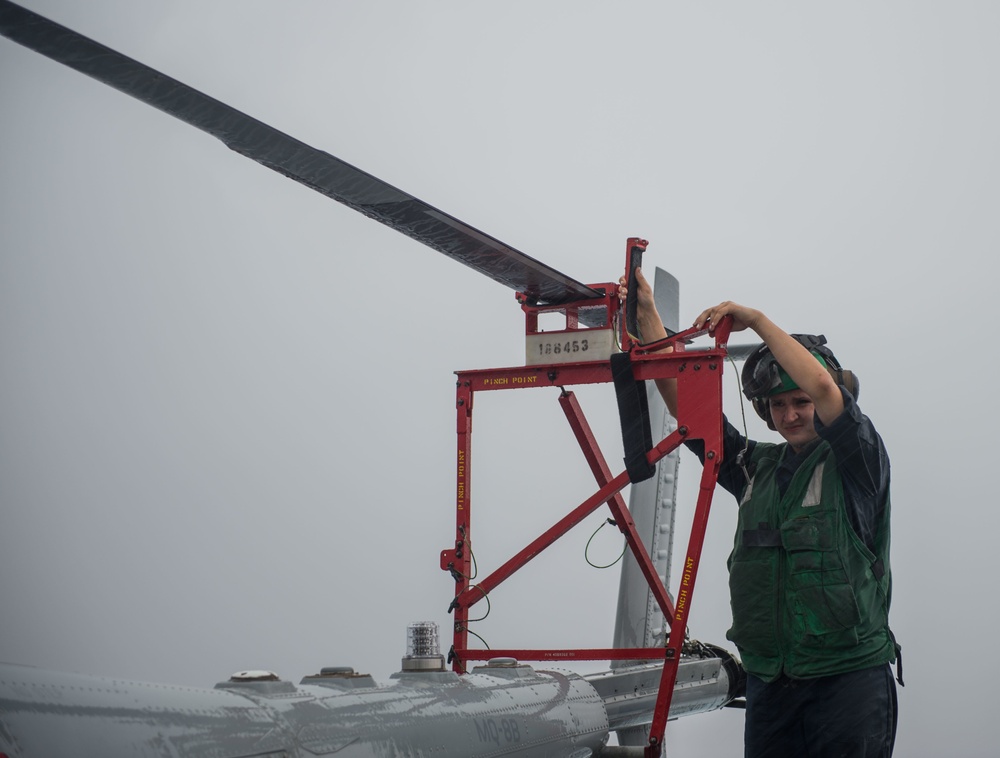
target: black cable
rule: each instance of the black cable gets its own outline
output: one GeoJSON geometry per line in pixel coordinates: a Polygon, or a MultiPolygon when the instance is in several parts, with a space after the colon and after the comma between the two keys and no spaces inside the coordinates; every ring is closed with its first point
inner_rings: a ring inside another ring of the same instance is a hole
{"type": "Polygon", "coordinates": [[[616,525],[616,523],[611,519],[607,517],[593,533],[586,543],[585,550],[585,559],[588,564],[597,569],[606,569],[611,567],[618,563],[624,556],[628,546],[626,541],[621,554],[612,563],[605,565],[600,565],[596,564],[589,559],[589,548],[592,541],[599,531],[607,524],[616,525]]]}

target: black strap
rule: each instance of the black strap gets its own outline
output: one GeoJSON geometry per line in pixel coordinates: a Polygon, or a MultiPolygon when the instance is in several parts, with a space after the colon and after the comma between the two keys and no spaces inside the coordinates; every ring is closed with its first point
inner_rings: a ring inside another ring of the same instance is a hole
{"type": "Polygon", "coordinates": [[[626,272],[628,277],[627,282],[628,291],[625,304],[626,331],[632,339],[641,342],[641,336],[637,321],[638,297],[638,286],[635,270],[641,267],[644,247],[636,245],[630,245],[627,254],[626,272]]]}
{"type": "Polygon", "coordinates": [[[651,478],[656,473],[656,467],[648,462],[647,453],[653,446],[650,428],[648,400],[644,381],[635,380],[632,369],[629,353],[618,353],[611,356],[612,375],[618,403],[625,457],[625,463],[631,482],[639,482],[651,478]]]}
{"type": "Polygon", "coordinates": [[[896,658],[896,678],[900,686],[905,686],[903,679],[903,673],[902,650],[901,646],[897,641],[894,634],[890,628],[889,631],[889,635],[894,646],[896,658]]]}

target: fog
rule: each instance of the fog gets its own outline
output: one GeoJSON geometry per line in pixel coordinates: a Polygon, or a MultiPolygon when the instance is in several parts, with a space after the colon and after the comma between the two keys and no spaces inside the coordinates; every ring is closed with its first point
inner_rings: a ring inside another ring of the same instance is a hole
{"type": "MultiPolygon", "coordinates": [[[[841,362],[861,377],[860,404],[884,437],[892,462],[894,600],[891,624],[905,652],[897,756],[989,755],[989,707],[1000,668],[988,635],[998,619],[990,546],[1000,520],[987,486],[987,422],[995,415],[997,359],[989,329],[1000,222],[999,6],[990,2],[764,3],[590,2],[164,2],[33,0],[23,4],[373,174],[583,282],[613,282],[621,273],[627,236],[649,239],[646,261],[679,277],[682,322],[725,298],[759,307],[788,331],[824,333],[841,362]]],[[[455,371],[523,363],[523,317],[510,291],[431,250],[228,150],[213,138],[5,39],[0,41],[0,660],[115,677],[210,687],[239,669],[266,668],[294,681],[327,665],[350,665],[383,681],[399,667],[408,622],[436,620],[447,643],[453,582],[437,563],[454,538],[455,371]]],[[[593,481],[551,389],[477,396],[473,480],[475,548],[481,571],[490,570],[593,491],[593,481]]],[[[490,617],[473,628],[494,647],[601,647],[610,645],[618,572],[588,567],[583,546],[605,516],[599,511],[492,596],[490,617]]],[[[730,622],[725,567],[735,521],[733,498],[718,492],[690,618],[692,636],[721,645],[730,622]]],[[[732,756],[742,749],[742,713],[730,710],[670,722],[667,750],[673,756],[732,756]]],[[[614,469],[622,458],[612,388],[591,386],[577,393],[614,469]]],[[[697,461],[682,459],[679,528],[685,530],[696,498],[697,461]]],[[[590,549],[597,563],[620,552],[621,538],[605,528],[590,549]]],[[[741,419],[738,384],[728,371],[726,413],[741,419]]],[[[747,408],[751,437],[771,434],[747,408]]]]}

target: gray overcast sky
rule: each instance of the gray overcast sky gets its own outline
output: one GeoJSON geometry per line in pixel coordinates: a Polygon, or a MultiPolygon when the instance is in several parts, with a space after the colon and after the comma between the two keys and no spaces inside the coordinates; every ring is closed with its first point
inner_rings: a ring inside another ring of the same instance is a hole
{"type": "MultiPolygon", "coordinates": [[[[991,2],[547,2],[164,2],[32,0],[25,4],[405,190],[584,282],[616,280],[628,235],[650,239],[648,259],[681,279],[683,321],[723,298],[754,304],[791,331],[824,332],[839,358],[862,377],[861,404],[886,439],[893,465],[895,595],[892,623],[906,653],[898,754],[985,756],[994,739],[992,706],[1000,665],[991,650],[998,614],[992,555],[1000,518],[984,474],[994,465],[986,432],[997,411],[991,305],[1000,220],[999,4],[991,2]]],[[[268,668],[293,681],[326,665],[352,665],[383,680],[398,668],[408,622],[433,619],[447,629],[451,581],[437,566],[453,530],[454,370],[521,363],[523,322],[511,292],[426,248],[245,159],[200,132],[4,39],[0,41],[0,660],[134,679],[209,686],[241,668],[268,668]]],[[[475,544],[482,568],[493,567],[592,491],[592,481],[551,392],[488,395],[477,401],[474,471],[475,544]]],[[[494,646],[603,646],[610,642],[618,572],[587,568],[582,545],[603,516],[596,515],[494,596],[492,615],[477,629],[494,646]]],[[[729,622],[725,566],[734,520],[732,498],[718,495],[691,618],[692,635],[721,645],[729,622]]],[[[673,755],[730,756],[741,750],[740,713],[729,711],[686,719],[667,728],[673,755]]],[[[621,457],[611,388],[578,393],[613,462],[621,457]]],[[[682,462],[687,512],[693,508],[697,465],[682,462]]],[[[735,379],[729,377],[727,412],[740,418],[735,379]]],[[[616,555],[618,539],[596,546],[616,555]]],[[[769,433],[752,417],[751,435],[769,433]]]]}

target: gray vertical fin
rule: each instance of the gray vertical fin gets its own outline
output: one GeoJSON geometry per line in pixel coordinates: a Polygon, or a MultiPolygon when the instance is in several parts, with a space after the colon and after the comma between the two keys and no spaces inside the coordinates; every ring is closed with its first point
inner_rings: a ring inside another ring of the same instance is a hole
{"type": "MultiPolygon", "coordinates": [[[[631,485],[629,507],[633,519],[659,575],[669,587],[669,578],[673,539],[675,489],[679,459],[677,450],[658,463],[656,475],[649,480],[631,485]]],[[[629,552],[623,560],[613,645],[617,647],[645,647],[662,644],[665,631],[664,619],[635,560],[629,552]]],[[[656,268],[654,290],[657,307],[666,328],[673,332],[679,331],[679,281],[667,272],[656,268]]],[[[676,428],[676,422],[667,412],[663,401],[652,382],[646,382],[654,442],[663,439],[676,428]]]]}
{"type": "MultiPolygon", "coordinates": [[[[642,482],[631,484],[628,508],[658,574],[669,590],[670,568],[672,557],[675,516],[676,487],[679,463],[679,450],[675,450],[658,463],[655,476],[642,482]]],[[[667,626],[664,618],[634,558],[627,552],[622,564],[613,647],[650,647],[663,644],[667,626]]],[[[672,333],[679,331],[679,281],[665,270],[656,268],[654,283],[654,294],[658,310],[667,330],[672,333]]],[[[676,421],[669,413],[653,382],[646,382],[653,441],[657,442],[676,430],[676,421]]],[[[649,725],[618,731],[619,745],[644,745],[648,743],[649,725]]],[[[630,661],[612,661],[612,670],[630,665],[630,661]]]]}

